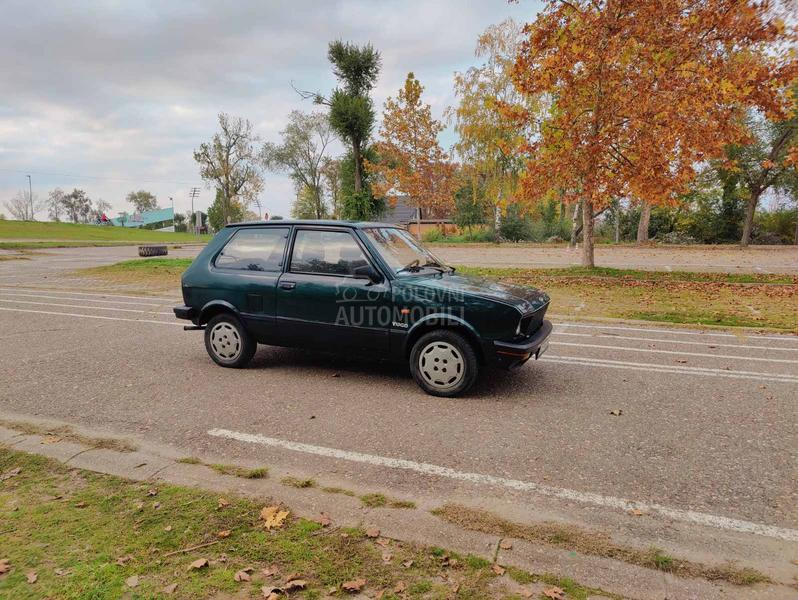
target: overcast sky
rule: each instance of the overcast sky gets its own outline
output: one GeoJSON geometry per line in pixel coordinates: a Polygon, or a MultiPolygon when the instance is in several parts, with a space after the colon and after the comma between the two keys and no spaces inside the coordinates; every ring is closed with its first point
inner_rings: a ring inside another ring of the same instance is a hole
{"type": "MultiPolygon", "coordinates": [[[[178,212],[189,209],[188,190],[194,185],[202,188],[198,207],[206,209],[213,196],[200,179],[191,151],[214,134],[218,111],[250,119],[261,138],[276,141],[291,109],[314,110],[312,103],[300,99],[290,86],[292,81],[302,89],[329,91],[335,84],[326,57],[327,42],[334,39],[373,44],[382,54],[383,68],[374,96],[380,113],[385,97],[396,94],[408,71],[413,71],[426,88],[425,96],[437,117],[453,102],[452,74],[473,64],[476,38],[487,26],[509,17],[522,21],[532,19],[539,5],[529,0],[509,5],[505,0],[277,1],[188,1],[176,0],[81,2],[1,0],[3,17],[0,27],[0,202],[27,186],[27,173],[32,175],[34,193],[44,198],[52,187],[84,189],[92,198],[101,198],[113,204],[113,213],[130,208],[123,199],[129,190],[141,188],[154,192],[162,206],[167,207],[172,196],[178,212]]],[[[267,175],[261,202],[270,213],[288,215],[294,192],[287,175],[267,175]]],[[[454,141],[450,130],[441,138],[446,147],[454,141]]]]}

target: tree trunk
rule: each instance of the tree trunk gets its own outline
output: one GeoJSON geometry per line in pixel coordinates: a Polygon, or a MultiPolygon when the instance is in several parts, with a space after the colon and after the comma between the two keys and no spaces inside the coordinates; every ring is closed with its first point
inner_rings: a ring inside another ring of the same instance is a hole
{"type": "Polygon", "coordinates": [[[354,191],[356,195],[362,191],[362,185],[361,158],[359,144],[353,140],[354,177],[354,191]]]}
{"type": "Polygon", "coordinates": [[[620,205],[615,206],[615,231],[614,240],[617,245],[620,241],[620,205]]]}
{"type": "Polygon", "coordinates": [[[798,245],[798,220],[796,220],[795,232],[794,237],[794,245],[798,245]]]}
{"type": "Polygon", "coordinates": [[[583,235],[582,262],[582,266],[591,268],[595,267],[594,254],[593,225],[594,218],[592,205],[588,199],[584,198],[581,200],[582,208],[582,217],[583,225],[582,229],[583,235]]]}
{"type": "Polygon", "coordinates": [[[572,224],[571,235],[569,243],[569,248],[575,248],[580,229],[578,225],[579,221],[581,205],[579,202],[575,203],[572,219],[572,224]]]}
{"type": "Polygon", "coordinates": [[[740,245],[744,248],[748,247],[750,242],[755,211],[758,201],[759,193],[752,193],[747,203],[744,219],[743,231],[740,245]]]}
{"type": "Polygon", "coordinates": [[[649,230],[651,211],[651,205],[647,202],[643,204],[639,221],[637,235],[637,244],[649,241],[649,230]]]}
{"type": "Polygon", "coordinates": [[[421,241],[422,237],[421,230],[421,209],[420,205],[417,205],[416,210],[416,220],[417,228],[416,235],[418,240],[421,241]]]}

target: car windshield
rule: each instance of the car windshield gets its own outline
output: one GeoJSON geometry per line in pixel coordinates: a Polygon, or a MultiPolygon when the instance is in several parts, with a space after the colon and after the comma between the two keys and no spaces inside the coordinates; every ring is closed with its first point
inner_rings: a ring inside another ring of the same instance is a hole
{"type": "Polygon", "coordinates": [[[395,273],[406,272],[417,272],[423,269],[428,268],[440,271],[451,269],[417,242],[413,236],[403,229],[392,227],[373,227],[363,229],[375,248],[382,258],[395,273]]]}

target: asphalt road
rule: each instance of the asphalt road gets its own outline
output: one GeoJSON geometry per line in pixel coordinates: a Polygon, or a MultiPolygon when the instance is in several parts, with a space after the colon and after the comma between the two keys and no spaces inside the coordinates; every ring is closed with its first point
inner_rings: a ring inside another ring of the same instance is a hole
{"type": "Polygon", "coordinates": [[[796,544],[798,535],[798,336],[756,335],[611,324],[556,322],[551,348],[544,358],[512,373],[487,371],[467,398],[445,400],[423,395],[403,367],[262,346],[247,370],[220,369],[206,356],[200,332],[185,332],[170,311],[179,300],[177,292],[148,298],[127,289],[104,292],[67,272],[91,259],[106,263],[131,249],[72,249],[43,259],[0,262],[0,414],[47,417],[131,435],[193,454],[220,457],[230,462],[260,464],[317,478],[323,484],[389,491],[401,497],[431,497],[441,501],[478,499],[484,507],[592,524],[641,540],[657,540],[700,529],[707,545],[718,544],[724,535],[753,535],[752,540],[796,544]],[[653,517],[645,524],[627,524],[624,511],[634,504],[653,517]]]}

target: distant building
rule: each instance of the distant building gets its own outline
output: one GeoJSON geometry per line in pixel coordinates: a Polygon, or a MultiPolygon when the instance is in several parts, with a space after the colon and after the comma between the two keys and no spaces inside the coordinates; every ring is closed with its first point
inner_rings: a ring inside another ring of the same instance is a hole
{"type": "Polygon", "coordinates": [[[125,213],[111,220],[113,225],[129,228],[143,228],[151,230],[164,231],[174,231],[174,213],[173,208],[160,209],[152,211],[125,213]]]}
{"type": "Polygon", "coordinates": [[[389,223],[404,226],[418,239],[431,230],[438,229],[445,235],[456,234],[460,231],[447,213],[439,211],[427,212],[412,205],[411,199],[406,195],[401,195],[388,200],[386,210],[380,220],[389,223]],[[420,217],[420,233],[419,230],[419,215],[420,217]]]}

